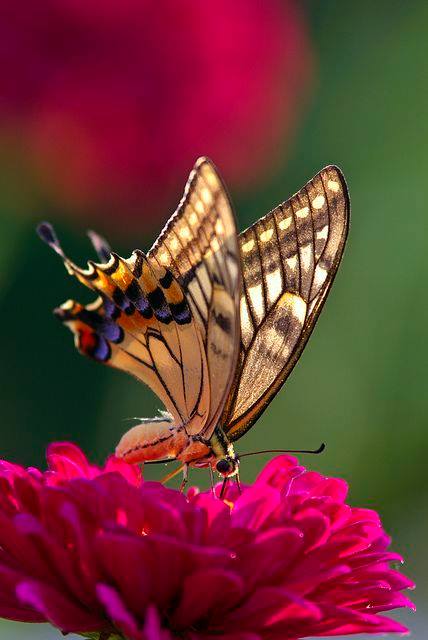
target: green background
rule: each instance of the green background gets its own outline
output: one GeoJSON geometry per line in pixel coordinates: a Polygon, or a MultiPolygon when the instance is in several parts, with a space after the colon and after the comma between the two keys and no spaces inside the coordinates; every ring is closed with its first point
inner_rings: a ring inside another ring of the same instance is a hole
{"type": "MultiPolygon", "coordinates": [[[[313,2],[307,4],[316,59],[316,85],[291,147],[272,179],[249,197],[230,187],[242,229],[292,193],[328,162],[340,165],[347,178],[352,200],[352,220],[348,246],[336,281],[313,336],[289,381],[251,432],[237,446],[239,452],[265,447],[316,447],[323,440],[329,445],[322,456],[304,459],[304,463],[325,473],[345,478],[351,485],[351,503],[378,509],[395,548],[406,557],[405,572],[417,581],[418,614],[402,613],[398,617],[412,629],[415,640],[426,639],[428,612],[427,552],[428,498],[427,286],[428,50],[428,5],[424,2],[313,2]]],[[[4,185],[0,193],[0,318],[2,335],[0,381],[2,457],[25,464],[43,464],[44,449],[49,440],[74,440],[99,463],[113,448],[127,426],[124,417],[153,415],[159,405],[151,393],[125,375],[80,358],[73,349],[71,337],[51,316],[50,309],[70,296],[82,297],[79,287],[65,277],[59,261],[37,240],[29,213],[54,221],[72,255],[83,260],[88,248],[80,227],[64,222],[57,211],[46,211],[44,204],[19,197],[21,175],[14,170],[11,158],[2,159],[4,185]]],[[[10,638],[50,638],[59,636],[49,629],[1,622],[0,631],[10,638]]],[[[114,247],[126,254],[136,246],[147,249],[153,236],[113,240],[114,247]]],[[[252,480],[266,460],[255,456],[242,465],[243,480],[252,480]]],[[[194,470],[191,481],[206,484],[206,473],[194,470]]],[[[156,478],[159,469],[153,467],[147,474],[156,478]]]]}

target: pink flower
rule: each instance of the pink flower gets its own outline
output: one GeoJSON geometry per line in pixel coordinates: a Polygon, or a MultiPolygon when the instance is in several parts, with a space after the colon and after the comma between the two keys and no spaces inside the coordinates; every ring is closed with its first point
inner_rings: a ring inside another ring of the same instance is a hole
{"type": "Polygon", "coordinates": [[[222,168],[231,184],[251,185],[281,157],[310,80],[311,56],[306,24],[296,0],[216,0],[215,5],[210,2],[163,0],[154,3],[147,0],[45,0],[42,5],[34,0],[23,0],[3,6],[0,30],[0,62],[2,85],[0,108],[0,128],[17,132],[27,158],[31,155],[39,170],[38,183],[43,182],[51,197],[71,207],[98,208],[100,214],[141,216],[142,204],[149,218],[177,195],[189,169],[198,155],[210,155],[222,168]]]}
{"type": "Polygon", "coordinates": [[[64,632],[116,633],[131,640],[207,639],[217,636],[232,640],[290,640],[309,636],[407,631],[402,625],[378,614],[383,611],[412,604],[400,591],[413,585],[409,580],[388,565],[402,559],[388,550],[389,541],[375,512],[346,505],[347,485],[342,481],[304,470],[292,457],[280,456],[268,464],[252,486],[245,487],[241,496],[231,486],[225,501],[192,488],[187,497],[156,482],[143,481],[138,469],[111,457],[104,468],[92,467],[78,448],[70,444],[54,444],[48,450],[49,471],[43,472],[3,462],[0,468],[0,616],[31,622],[48,620],[64,632]]]}

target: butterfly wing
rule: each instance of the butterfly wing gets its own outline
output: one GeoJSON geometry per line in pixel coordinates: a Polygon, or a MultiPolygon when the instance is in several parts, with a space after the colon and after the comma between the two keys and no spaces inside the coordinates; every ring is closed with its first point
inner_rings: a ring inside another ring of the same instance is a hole
{"type": "Polygon", "coordinates": [[[148,260],[153,265],[167,265],[183,289],[195,320],[198,325],[206,350],[211,395],[210,410],[204,429],[192,432],[208,438],[214,429],[222,412],[235,373],[240,339],[239,307],[241,276],[238,241],[235,219],[227,192],[213,164],[205,158],[200,158],[195,165],[187,183],[182,201],[149,253],[148,260]]]}
{"type": "Polygon", "coordinates": [[[222,418],[222,423],[229,438],[235,440],[242,436],[262,413],[289,375],[309,338],[335,276],[342,256],[348,229],[350,206],[347,188],[343,175],[336,166],[328,166],[307,183],[298,193],[242,233],[239,238],[243,277],[243,290],[240,304],[241,324],[241,345],[236,375],[222,418]]]}
{"type": "Polygon", "coordinates": [[[124,370],[146,384],[158,395],[177,425],[183,425],[190,430],[202,430],[208,417],[210,400],[208,372],[204,346],[201,335],[180,285],[170,271],[160,265],[150,264],[143,252],[136,251],[126,260],[109,251],[104,242],[96,234],[92,234],[92,240],[100,256],[109,261],[102,263],[88,262],[88,267],[83,269],[74,264],[64,253],[52,228],[45,223],[39,226],[39,234],[61,257],[69,273],[99,295],[93,303],[85,306],[70,300],[56,310],[56,314],[74,333],[76,346],[81,353],[111,366],[124,370]]]}

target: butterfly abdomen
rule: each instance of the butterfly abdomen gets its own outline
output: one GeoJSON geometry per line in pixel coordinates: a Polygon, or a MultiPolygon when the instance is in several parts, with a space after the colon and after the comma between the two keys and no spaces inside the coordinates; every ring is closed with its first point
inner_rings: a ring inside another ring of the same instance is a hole
{"type": "Polygon", "coordinates": [[[116,449],[116,456],[130,462],[134,463],[160,459],[176,458],[186,446],[188,442],[188,437],[183,426],[176,426],[171,418],[161,417],[162,418],[145,419],[125,433],[119,443],[116,449]]]}

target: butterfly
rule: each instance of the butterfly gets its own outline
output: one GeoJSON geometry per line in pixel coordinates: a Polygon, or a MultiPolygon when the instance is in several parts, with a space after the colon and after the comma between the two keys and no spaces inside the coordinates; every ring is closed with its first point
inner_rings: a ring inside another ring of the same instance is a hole
{"type": "Polygon", "coordinates": [[[178,207],[147,254],[137,248],[127,260],[112,252],[104,238],[93,232],[88,233],[99,258],[98,262],[89,260],[86,268],[79,267],[66,256],[51,225],[43,223],[38,226],[39,235],[61,257],[68,272],[96,294],[95,300],[86,305],[70,300],[55,310],[56,315],[73,332],[77,349],[84,355],[127,372],[149,386],[166,408],[157,417],[142,420],[121,438],[115,454],[129,462],[180,461],[186,471],[189,465],[216,469],[225,479],[238,473],[239,459],[232,446],[258,419],[293,369],[312,331],[338,269],[348,232],[350,205],[346,183],[340,170],[334,166],[325,167],[297,193],[238,235],[233,209],[225,187],[214,165],[206,158],[200,158],[195,164],[178,207]]]}

